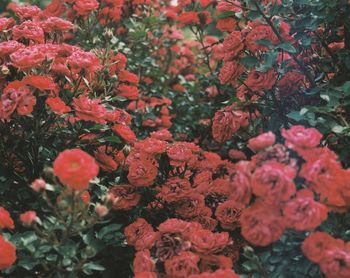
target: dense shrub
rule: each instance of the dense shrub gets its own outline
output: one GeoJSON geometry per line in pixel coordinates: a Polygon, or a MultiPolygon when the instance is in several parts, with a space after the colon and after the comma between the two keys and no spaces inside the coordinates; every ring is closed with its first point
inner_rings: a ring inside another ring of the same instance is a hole
{"type": "Polygon", "coordinates": [[[244,0],[180,0],[176,2],[156,0],[52,0],[27,4],[7,3],[1,6],[0,29],[0,269],[5,277],[192,277],[350,277],[349,225],[350,187],[349,122],[350,72],[350,3],[345,0],[327,1],[280,0],[268,1],[244,0]]]}

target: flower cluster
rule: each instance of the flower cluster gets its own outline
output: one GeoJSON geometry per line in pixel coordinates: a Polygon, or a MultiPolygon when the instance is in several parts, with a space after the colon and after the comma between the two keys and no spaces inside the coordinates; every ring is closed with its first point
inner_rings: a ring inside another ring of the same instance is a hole
{"type": "Polygon", "coordinates": [[[210,0],[177,1],[143,0],[52,0],[46,7],[20,4],[9,4],[0,16],[0,214],[0,271],[9,276],[27,277],[33,273],[41,277],[103,275],[117,272],[120,277],[153,278],[165,277],[184,278],[273,276],[283,277],[302,273],[309,277],[350,277],[348,212],[350,207],[349,138],[349,30],[346,20],[350,15],[348,2],[339,0],[334,3],[300,1],[210,0]]]}

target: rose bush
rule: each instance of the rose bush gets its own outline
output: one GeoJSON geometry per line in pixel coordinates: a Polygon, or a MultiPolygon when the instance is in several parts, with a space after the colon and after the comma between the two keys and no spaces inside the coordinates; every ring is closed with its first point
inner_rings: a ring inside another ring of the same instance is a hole
{"type": "Polygon", "coordinates": [[[350,2],[345,0],[327,1],[280,0],[276,1],[232,0],[167,1],[159,0],[37,0],[30,3],[5,2],[0,5],[0,270],[5,277],[184,277],[350,277],[349,225],[350,205],[349,107],[350,2]]]}

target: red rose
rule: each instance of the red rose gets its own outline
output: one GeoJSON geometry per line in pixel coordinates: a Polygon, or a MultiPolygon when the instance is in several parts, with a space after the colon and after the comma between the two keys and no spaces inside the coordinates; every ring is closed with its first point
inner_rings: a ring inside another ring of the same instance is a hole
{"type": "Polygon", "coordinates": [[[204,196],[200,194],[192,193],[191,193],[187,195],[187,196],[176,202],[175,206],[174,204],[175,209],[175,213],[183,218],[188,219],[189,219],[203,215],[203,216],[207,216],[211,215],[211,212],[209,208],[205,206],[204,196]]]}
{"type": "Polygon", "coordinates": [[[15,110],[20,115],[27,115],[32,113],[34,105],[36,104],[36,99],[33,95],[32,91],[30,91],[28,87],[20,87],[18,88],[14,87],[12,88],[8,86],[4,91],[1,97],[0,101],[0,115],[3,114],[2,117],[6,118],[10,116],[15,110]]]}
{"type": "Polygon", "coordinates": [[[215,214],[216,218],[220,223],[220,225],[223,229],[228,230],[234,230],[240,226],[239,221],[241,213],[244,207],[242,204],[237,203],[234,201],[229,200],[219,204],[219,205],[216,210],[215,214]]]}
{"type": "Polygon", "coordinates": [[[26,48],[20,49],[10,55],[10,58],[13,65],[14,66],[22,70],[25,70],[33,68],[39,66],[41,66],[44,61],[46,58],[45,53],[44,53],[39,49],[34,46],[30,47],[26,48]]]}
{"type": "Polygon", "coordinates": [[[170,160],[171,165],[175,166],[179,166],[196,158],[196,157],[193,153],[193,151],[198,151],[199,149],[198,147],[193,144],[186,142],[175,142],[175,143],[169,146],[167,150],[167,154],[171,161],[170,160]]]}
{"type": "Polygon", "coordinates": [[[231,34],[226,37],[223,43],[223,49],[225,54],[224,59],[224,61],[228,61],[234,59],[244,48],[243,40],[242,39],[241,32],[239,31],[232,31],[231,34]]]}
{"type": "Polygon", "coordinates": [[[332,152],[320,152],[314,149],[307,152],[303,151],[306,162],[302,167],[299,175],[303,178],[313,191],[317,192],[320,196],[321,201],[328,205],[340,207],[347,205],[347,198],[350,193],[346,193],[348,186],[348,173],[343,169],[341,164],[337,161],[332,152]]]}
{"type": "Polygon", "coordinates": [[[82,95],[78,97],[80,98],[74,98],[73,101],[73,106],[75,110],[76,114],[76,115],[79,120],[90,121],[97,123],[105,123],[106,108],[102,105],[100,104],[100,100],[98,99],[90,99],[87,97],[83,95],[82,95]]]}
{"type": "Polygon", "coordinates": [[[296,198],[292,199],[286,204],[283,210],[287,222],[289,227],[300,231],[308,230],[312,230],[318,227],[321,223],[327,219],[328,214],[328,210],[326,206],[318,202],[314,201],[314,196],[312,192],[308,190],[300,190],[297,194],[296,198]]]}
{"type": "Polygon", "coordinates": [[[168,141],[172,141],[172,134],[166,129],[162,129],[157,131],[151,132],[150,137],[153,138],[160,140],[168,141]]]}
{"type": "Polygon", "coordinates": [[[167,148],[167,142],[153,138],[149,137],[145,139],[137,142],[136,144],[135,142],[134,148],[144,152],[150,155],[155,155],[160,154],[165,152],[167,148]]]}
{"type": "Polygon", "coordinates": [[[190,236],[190,240],[192,243],[192,248],[197,252],[203,254],[207,254],[216,253],[223,250],[230,242],[229,234],[226,232],[218,233],[214,233],[208,230],[201,229],[199,230],[193,231],[193,232],[190,236]]]}
{"type": "Polygon", "coordinates": [[[281,215],[278,207],[274,206],[271,206],[271,204],[266,204],[260,201],[261,202],[255,202],[251,207],[244,210],[243,211],[240,218],[241,226],[241,233],[244,238],[249,242],[255,245],[260,246],[266,246],[279,239],[283,235],[285,228],[284,220],[281,215]]]}
{"type": "Polygon", "coordinates": [[[30,75],[32,76],[27,76],[22,79],[22,81],[25,85],[29,85],[40,90],[41,91],[46,91],[44,90],[52,91],[56,89],[56,85],[51,76],[38,76],[30,75]]]}
{"type": "Polygon", "coordinates": [[[112,75],[116,73],[116,71],[125,69],[127,62],[127,58],[124,54],[120,53],[118,53],[113,57],[111,59],[111,64],[112,64],[109,69],[110,71],[110,75],[112,75]]]}
{"type": "Polygon", "coordinates": [[[4,57],[9,55],[20,49],[21,49],[25,48],[24,44],[18,42],[13,40],[9,40],[11,41],[5,41],[0,43],[0,57],[4,57]]]}
{"type": "Polygon", "coordinates": [[[229,158],[233,160],[246,160],[247,158],[247,157],[244,152],[243,152],[239,150],[234,149],[230,149],[228,153],[229,158]]]}
{"type": "Polygon", "coordinates": [[[201,255],[200,269],[202,273],[209,272],[210,272],[215,269],[230,269],[230,271],[233,267],[233,264],[232,259],[226,256],[222,255],[201,255]]]}
{"type": "Polygon", "coordinates": [[[43,12],[45,16],[50,17],[52,16],[57,17],[61,16],[66,10],[65,4],[60,1],[62,0],[52,0],[51,3],[46,6],[43,12]]]}
{"type": "Polygon", "coordinates": [[[244,122],[246,118],[246,114],[240,111],[233,111],[231,106],[230,106],[216,112],[213,119],[212,129],[212,133],[214,140],[220,143],[223,143],[227,141],[232,137],[234,133],[238,131],[238,130],[244,122]]]}
{"type": "Polygon", "coordinates": [[[0,32],[7,30],[13,27],[16,23],[14,19],[12,18],[1,17],[0,20],[0,32]]]}
{"type": "Polygon", "coordinates": [[[252,186],[253,193],[257,196],[263,198],[267,200],[278,201],[285,201],[289,200],[291,196],[295,193],[296,189],[293,180],[295,176],[295,172],[293,168],[290,167],[276,161],[267,162],[257,169],[252,176],[251,182],[252,186]]]}
{"type": "Polygon", "coordinates": [[[155,271],[155,264],[152,259],[149,250],[146,249],[142,251],[138,251],[135,255],[135,257],[133,263],[133,270],[136,275],[136,273],[147,272],[151,272],[155,271]]]}
{"type": "Polygon", "coordinates": [[[234,272],[233,270],[229,269],[222,270],[220,269],[216,271],[211,273],[207,272],[196,275],[192,275],[188,277],[191,278],[227,278],[239,278],[240,276],[235,273],[234,272]]]}
{"type": "Polygon", "coordinates": [[[259,72],[255,70],[249,72],[247,79],[245,80],[245,84],[246,84],[248,88],[254,92],[258,92],[268,90],[270,90],[273,86],[277,80],[276,73],[273,68],[266,72],[259,72]]]}
{"type": "Polygon", "coordinates": [[[23,212],[20,216],[20,219],[23,225],[24,226],[28,227],[32,226],[33,222],[35,222],[37,218],[37,215],[35,211],[28,211],[24,213],[23,212]]]}
{"type": "Polygon", "coordinates": [[[273,43],[277,43],[279,42],[277,37],[276,36],[273,32],[270,26],[259,21],[253,21],[255,22],[250,22],[249,26],[251,29],[247,35],[246,38],[246,45],[249,50],[253,52],[260,50],[261,51],[268,51],[269,49],[267,46],[259,44],[257,41],[262,40],[267,40],[273,43]]]}
{"type": "Polygon", "coordinates": [[[72,30],[74,27],[74,25],[69,21],[62,19],[58,17],[49,17],[49,18],[42,22],[41,25],[45,32],[47,33],[60,32],[64,32],[72,30]]]}
{"type": "Polygon", "coordinates": [[[87,73],[95,74],[97,70],[101,69],[100,61],[96,55],[94,53],[90,52],[86,52],[79,49],[74,49],[73,53],[68,57],[67,62],[69,65],[73,73],[81,73],[82,70],[89,72],[87,73]]]}
{"type": "Polygon", "coordinates": [[[318,146],[322,137],[322,135],[317,129],[313,128],[304,128],[306,127],[299,125],[295,125],[297,126],[292,126],[289,130],[283,129],[282,130],[282,135],[286,140],[286,146],[290,147],[291,148],[313,148],[318,146]]]}
{"type": "Polygon", "coordinates": [[[327,233],[323,232],[314,232],[314,233],[307,237],[304,241],[302,245],[302,250],[306,257],[313,262],[318,263],[320,263],[324,258],[326,251],[333,249],[337,247],[342,247],[344,246],[344,242],[342,240],[334,238],[327,233]]]}
{"type": "Polygon", "coordinates": [[[346,278],[350,277],[350,246],[348,245],[341,248],[332,248],[324,252],[324,258],[321,260],[320,265],[321,269],[326,276],[328,278],[346,278]]]}
{"type": "Polygon", "coordinates": [[[182,12],[178,17],[177,19],[181,24],[183,26],[194,24],[200,24],[200,20],[197,12],[191,11],[187,12],[182,12]]]}
{"type": "Polygon", "coordinates": [[[14,11],[17,17],[19,17],[21,20],[26,19],[32,19],[40,15],[41,11],[42,12],[40,8],[36,6],[32,5],[25,5],[21,6],[16,6],[16,9],[15,7],[14,11]]]}
{"type": "Polygon", "coordinates": [[[190,234],[196,230],[200,229],[201,226],[197,223],[195,222],[189,222],[185,221],[175,218],[171,218],[160,224],[158,228],[159,232],[163,233],[169,233],[171,234],[178,233],[182,235],[186,238],[190,236],[190,234]]]}
{"type": "Polygon", "coordinates": [[[16,250],[15,246],[8,242],[0,235],[0,251],[1,249],[0,256],[0,270],[4,270],[4,269],[8,268],[13,265],[16,260],[16,250]]]}
{"type": "Polygon", "coordinates": [[[124,110],[117,108],[110,112],[107,112],[106,116],[106,120],[110,122],[115,123],[126,125],[130,125],[132,120],[132,116],[124,110]]]}
{"type": "Polygon", "coordinates": [[[229,17],[225,17],[227,18],[219,19],[217,20],[216,27],[219,30],[223,32],[227,31],[228,32],[232,32],[235,28],[237,24],[237,20],[235,18],[229,17]]]}
{"type": "Polygon", "coordinates": [[[85,152],[79,149],[73,149],[69,150],[66,150],[60,153],[56,159],[53,164],[53,169],[54,173],[64,185],[68,186],[76,190],[82,190],[87,189],[90,181],[98,175],[99,168],[94,158],[85,152]]]}
{"type": "Polygon", "coordinates": [[[158,278],[158,274],[155,272],[139,272],[141,273],[136,273],[134,278],[158,278]]]}
{"type": "Polygon", "coordinates": [[[36,42],[37,43],[44,43],[44,32],[39,23],[31,21],[26,21],[22,23],[22,24],[14,26],[12,30],[14,40],[25,39],[36,42]]]}
{"type": "Polygon", "coordinates": [[[129,166],[129,170],[128,175],[127,177],[129,182],[133,185],[138,187],[151,186],[154,182],[156,178],[158,173],[158,169],[152,162],[152,161],[145,159],[141,160],[132,162],[129,166]]]}
{"type": "Polygon", "coordinates": [[[9,213],[5,208],[1,207],[0,208],[0,230],[3,229],[14,229],[14,224],[13,220],[10,215],[9,213]]]}
{"type": "Polygon", "coordinates": [[[120,210],[129,210],[133,208],[138,204],[141,197],[141,195],[140,194],[136,192],[136,190],[135,186],[129,185],[115,185],[109,189],[109,197],[110,197],[113,204],[113,209],[120,210]]]}
{"type": "Polygon", "coordinates": [[[103,171],[110,172],[115,171],[119,166],[125,159],[125,157],[122,151],[119,151],[110,147],[104,146],[100,146],[95,154],[95,158],[98,164],[103,171]]]}
{"type": "Polygon", "coordinates": [[[138,218],[136,221],[125,228],[124,233],[128,244],[134,246],[136,250],[140,250],[149,249],[153,246],[158,237],[158,234],[154,232],[153,228],[152,227],[146,220],[142,218],[138,218]]]}
{"type": "Polygon", "coordinates": [[[61,98],[57,97],[48,97],[45,102],[49,106],[52,111],[53,112],[58,115],[62,115],[67,113],[71,111],[71,108],[64,103],[61,98]]]}
{"type": "Polygon", "coordinates": [[[135,86],[128,85],[124,84],[119,84],[117,88],[117,95],[123,97],[127,98],[129,100],[137,100],[139,97],[139,89],[135,86]]]}
{"type": "Polygon", "coordinates": [[[278,82],[279,94],[282,96],[287,96],[300,88],[303,84],[305,79],[304,75],[298,72],[292,71],[290,71],[285,74],[278,82]]]}
{"type": "Polygon", "coordinates": [[[234,83],[240,76],[243,72],[244,71],[244,67],[237,61],[226,61],[220,70],[219,77],[221,84],[234,83]]]}
{"type": "Polygon", "coordinates": [[[272,132],[266,132],[268,133],[264,133],[256,137],[249,140],[248,142],[248,146],[251,150],[256,151],[262,150],[273,145],[275,143],[276,137],[272,132]]]}
{"type": "Polygon", "coordinates": [[[173,177],[168,179],[166,183],[162,186],[159,195],[161,198],[167,202],[172,202],[181,200],[185,198],[190,194],[193,192],[191,187],[191,183],[186,179],[182,179],[178,177],[173,177]]]}
{"type": "Polygon", "coordinates": [[[127,126],[123,124],[116,124],[111,127],[112,131],[121,137],[122,139],[131,144],[135,142],[137,138],[136,137],[135,133],[127,126]]]}
{"type": "Polygon", "coordinates": [[[99,3],[95,0],[79,0],[75,1],[73,8],[78,14],[82,16],[86,16],[90,14],[93,11],[98,9],[99,5],[99,3]]]}
{"type": "Polygon", "coordinates": [[[179,278],[185,278],[190,276],[190,275],[199,273],[198,262],[200,261],[200,257],[197,255],[191,252],[183,252],[179,254],[179,255],[165,261],[164,265],[165,267],[165,271],[168,277],[179,278]]]}
{"type": "Polygon", "coordinates": [[[135,74],[126,70],[124,70],[118,73],[118,80],[121,82],[126,82],[130,83],[134,85],[137,85],[139,82],[139,77],[135,74]]]}
{"type": "MultiPolygon", "coordinates": [[[[231,184],[230,189],[231,194],[230,195],[230,199],[238,203],[245,205],[249,204],[252,197],[252,191],[249,172],[247,170],[239,169],[240,168],[236,169],[230,173],[230,180],[231,184]]],[[[238,165],[240,164],[235,164],[238,165]]]]}

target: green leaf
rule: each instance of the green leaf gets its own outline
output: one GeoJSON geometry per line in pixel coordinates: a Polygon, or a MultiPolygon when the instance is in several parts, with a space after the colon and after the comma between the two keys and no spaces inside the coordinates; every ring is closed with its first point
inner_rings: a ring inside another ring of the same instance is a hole
{"type": "Polygon", "coordinates": [[[341,126],[337,125],[333,127],[332,130],[333,132],[339,134],[343,132],[343,131],[347,129],[348,128],[341,126]]]}
{"type": "Polygon", "coordinates": [[[35,266],[39,264],[39,261],[36,259],[32,257],[27,257],[20,259],[18,262],[18,266],[19,266],[27,270],[32,270],[35,266]]]}
{"type": "Polygon", "coordinates": [[[93,272],[93,270],[100,271],[104,271],[105,269],[104,267],[96,263],[90,262],[83,265],[83,272],[86,274],[91,275],[93,272]]]}
{"type": "Polygon", "coordinates": [[[240,60],[241,64],[242,64],[247,68],[249,69],[255,67],[259,62],[259,61],[256,57],[252,56],[249,56],[245,57],[240,60]]]}
{"type": "Polygon", "coordinates": [[[297,53],[297,51],[294,47],[294,46],[289,43],[282,43],[277,46],[278,49],[282,49],[288,52],[289,53],[297,53]]]}
{"type": "Polygon", "coordinates": [[[63,256],[66,258],[72,258],[76,255],[77,249],[77,245],[74,241],[70,240],[62,246],[60,246],[58,252],[63,256]]]}
{"type": "Polygon", "coordinates": [[[302,115],[301,114],[299,111],[293,111],[289,113],[288,112],[287,116],[292,119],[299,122],[300,121],[306,118],[302,115]]]}
{"type": "Polygon", "coordinates": [[[118,144],[122,142],[120,138],[116,136],[107,136],[109,137],[104,137],[100,139],[99,138],[99,142],[109,142],[116,143],[118,144]]]}
{"type": "Polygon", "coordinates": [[[264,61],[256,70],[260,72],[265,72],[272,68],[276,61],[278,57],[278,51],[271,51],[263,55],[263,61],[264,61]]]}
{"type": "Polygon", "coordinates": [[[224,18],[235,16],[235,12],[233,11],[225,11],[221,13],[217,16],[217,19],[226,19],[224,18]]]}
{"type": "Polygon", "coordinates": [[[121,224],[111,224],[101,229],[97,234],[97,238],[102,240],[105,239],[108,234],[114,233],[118,231],[119,231],[122,226],[121,224]]]}

